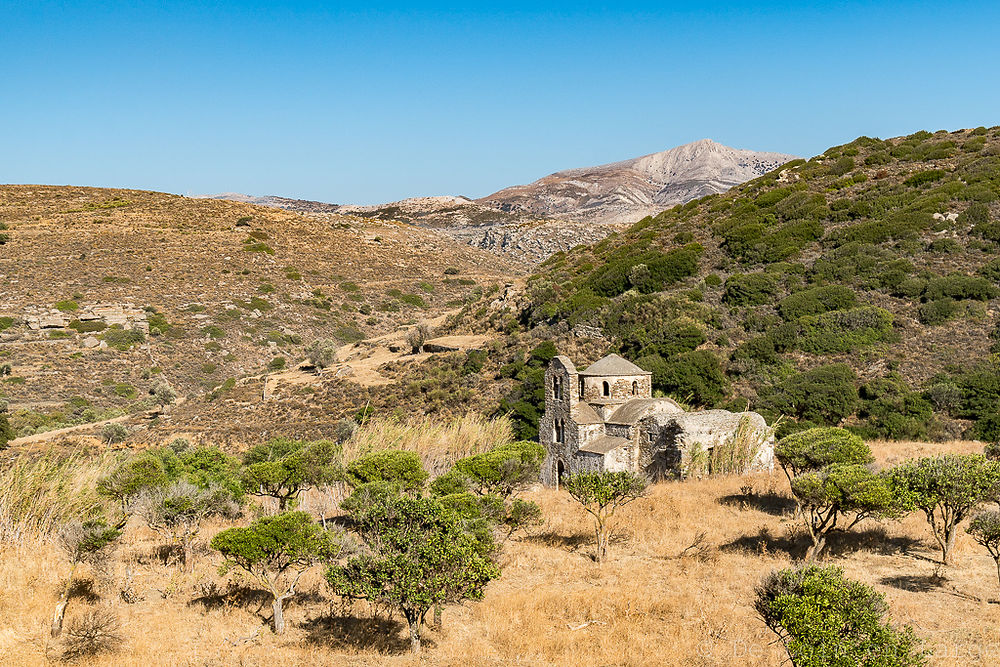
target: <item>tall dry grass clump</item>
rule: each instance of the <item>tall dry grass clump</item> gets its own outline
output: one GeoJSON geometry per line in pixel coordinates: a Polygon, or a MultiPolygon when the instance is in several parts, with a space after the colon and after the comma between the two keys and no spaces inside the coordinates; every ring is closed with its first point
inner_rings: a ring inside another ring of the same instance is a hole
{"type": "Polygon", "coordinates": [[[444,474],[457,459],[485,451],[493,447],[515,441],[512,423],[507,417],[489,418],[474,414],[470,414],[459,418],[447,419],[429,416],[416,417],[403,420],[390,418],[376,419],[359,429],[344,445],[344,460],[349,461],[374,451],[396,449],[416,452],[420,455],[425,469],[433,475],[444,474]]]}
{"type": "Polygon", "coordinates": [[[100,503],[96,490],[96,481],[111,469],[114,459],[109,455],[89,457],[81,453],[33,455],[24,453],[0,462],[0,546],[22,546],[27,543],[44,539],[54,534],[69,521],[91,516],[100,503]]]}
{"type": "Polygon", "coordinates": [[[715,446],[711,453],[711,473],[716,474],[744,474],[752,470],[754,466],[762,463],[762,455],[767,444],[773,441],[776,424],[766,428],[757,428],[749,417],[745,416],[740,419],[736,430],[721,443],[715,446]]]}

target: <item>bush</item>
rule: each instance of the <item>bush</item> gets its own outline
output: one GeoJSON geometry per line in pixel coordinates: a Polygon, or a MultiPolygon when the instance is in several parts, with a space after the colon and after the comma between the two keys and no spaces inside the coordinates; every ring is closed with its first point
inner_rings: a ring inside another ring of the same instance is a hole
{"type": "Polygon", "coordinates": [[[960,305],[953,299],[949,297],[931,301],[921,304],[918,308],[918,318],[921,323],[931,326],[941,324],[949,320],[957,314],[961,309],[960,305]]]}
{"type": "Polygon", "coordinates": [[[790,376],[777,385],[762,390],[761,397],[764,406],[779,413],[793,417],[798,420],[816,424],[837,425],[854,412],[858,402],[858,396],[855,386],[856,376],[853,370],[845,364],[833,364],[822,366],[790,376]]]}
{"type": "Polygon", "coordinates": [[[922,296],[929,301],[948,297],[959,300],[967,299],[987,301],[997,296],[998,289],[985,278],[954,273],[944,277],[936,278],[929,280],[922,296]]]}
{"type": "Polygon", "coordinates": [[[136,345],[145,342],[146,338],[144,333],[139,330],[126,330],[115,325],[105,330],[100,338],[110,347],[123,351],[129,350],[136,345]]]}
{"type": "Polygon", "coordinates": [[[339,478],[341,447],[329,441],[307,441],[278,438],[252,448],[244,454],[243,461],[242,485],[246,492],[255,495],[275,498],[278,502],[280,512],[289,509],[302,491],[314,486],[323,486],[331,484],[339,478]]]}
{"type": "Polygon", "coordinates": [[[823,354],[846,352],[870,346],[876,343],[887,340],[892,331],[892,315],[887,311],[875,307],[866,306],[847,310],[829,312],[818,315],[806,316],[799,319],[800,329],[798,345],[801,350],[808,353],[823,354]]]}
{"type": "Polygon", "coordinates": [[[983,455],[962,455],[948,454],[931,458],[927,457],[909,461],[890,470],[889,475],[901,504],[910,509],[919,509],[924,513],[942,553],[942,563],[950,564],[952,551],[957,534],[957,527],[970,512],[981,503],[992,498],[1000,484],[1000,463],[986,459],[983,455]]]}
{"type": "Polygon", "coordinates": [[[870,448],[856,435],[842,428],[822,427],[815,427],[786,436],[777,443],[774,450],[775,457],[791,481],[792,478],[808,471],[818,470],[834,464],[851,465],[864,465],[874,461],[870,448]]]}
{"type": "Polygon", "coordinates": [[[805,316],[822,314],[827,312],[846,309],[855,306],[857,300],[853,291],[846,287],[837,285],[817,287],[794,293],[778,302],[778,312],[785,321],[793,321],[805,316]]]}
{"type": "Polygon", "coordinates": [[[313,342],[306,350],[306,354],[310,364],[319,369],[323,369],[335,363],[338,346],[335,341],[328,339],[321,339],[313,342]]]}
{"type": "Polygon", "coordinates": [[[675,397],[684,402],[700,406],[708,406],[716,404],[725,397],[729,389],[729,383],[716,354],[707,350],[696,350],[679,354],[669,361],[657,356],[648,356],[640,359],[642,366],[652,372],[653,387],[675,397]]]}
{"type": "Polygon", "coordinates": [[[898,629],[892,627],[885,618],[888,608],[884,596],[865,584],[845,578],[840,568],[811,566],[771,573],[757,586],[754,607],[760,617],[783,644],[793,665],[797,667],[865,666],[870,667],[912,667],[925,664],[924,653],[919,650],[919,641],[909,627],[898,629]]]}
{"type": "Polygon", "coordinates": [[[915,173],[904,181],[904,185],[912,187],[920,187],[926,184],[939,180],[945,176],[946,172],[940,169],[934,169],[915,173]]]}
{"type": "Polygon", "coordinates": [[[645,479],[629,472],[619,472],[602,471],[570,475],[561,480],[567,492],[594,517],[597,540],[596,551],[596,561],[602,564],[606,557],[609,538],[613,528],[611,521],[617,509],[645,495],[647,484],[645,479]]]}
{"type": "Polygon", "coordinates": [[[777,289],[776,280],[772,275],[763,273],[753,274],[734,274],[725,280],[725,289],[722,299],[724,303],[734,306],[751,306],[767,304],[772,302],[777,289]]]}
{"type": "Polygon", "coordinates": [[[351,486],[356,488],[366,484],[381,482],[397,485],[405,491],[415,491],[423,487],[429,476],[423,468],[419,455],[414,452],[399,450],[384,450],[365,455],[350,463],[346,470],[346,480],[351,486]]]}
{"type": "Polygon", "coordinates": [[[1000,512],[994,511],[985,511],[974,516],[966,530],[975,541],[986,549],[996,564],[998,579],[1000,581],[1000,512]]]}
{"type": "Polygon", "coordinates": [[[119,648],[124,642],[121,630],[121,623],[117,615],[113,610],[105,608],[96,608],[86,612],[81,616],[72,619],[68,626],[63,644],[62,659],[69,661],[75,661],[113,652],[119,648]]]}
{"type": "Polygon", "coordinates": [[[125,425],[115,422],[103,425],[101,433],[105,442],[109,444],[114,444],[122,442],[129,436],[129,430],[125,425]]]}
{"type": "Polygon", "coordinates": [[[898,440],[923,440],[927,438],[934,421],[933,407],[930,401],[918,393],[911,391],[901,376],[895,372],[889,374],[886,378],[876,379],[862,385],[859,390],[861,404],[858,410],[858,416],[867,421],[864,431],[870,437],[875,437],[898,440]]]}
{"type": "Polygon", "coordinates": [[[507,498],[538,478],[542,462],[546,455],[545,447],[535,442],[520,441],[496,447],[486,452],[459,459],[453,468],[466,479],[470,488],[481,495],[489,494],[507,498]]]}

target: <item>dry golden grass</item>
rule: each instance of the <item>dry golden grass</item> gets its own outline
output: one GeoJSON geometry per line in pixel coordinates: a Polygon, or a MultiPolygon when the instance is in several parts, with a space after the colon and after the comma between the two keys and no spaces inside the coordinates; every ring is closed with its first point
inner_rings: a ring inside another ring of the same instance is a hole
{"type": "MultiPolygon", "coordinates": [[[[396,620],[372,620],[366,604],[345,610],[339,601],[329,599],[317,571],[313,573],[288,611],[289,631],[280,638],[261,628],[257,598],[244,590],[216,599],[206,596],[213,581],[226,588],[214,570],[219,560],[214,554],[201,553],[194,573],[185,575],[158,560],[156,536],[137,526],[131,527],[106,576],[93,575],[99,600],[74,599],[69,606],[68,620],[95,604],[113,607],[124,621],[125,644],[120,652],[84,664],[143,665],[411,665],[780,665],[784,654],[752,610],[753,587],[766,571],[791,565],[804,551],[808,540],[792,518],[785,477],[779,472],[744,477],[728,477],[655,485],[649,496],[624,509],[608,562],[602,568],[593,561],[590,517],[565,494],[544,488],[528,494],[544,508],[547,523],[533,535],[506,545],[503,577],[489,586],[484,601],[445,609],[445,628],[428,632],[425,654],[418,660],[408,655],[405,635],[396,620]],[[129,605],[118,597],[128,567],[134,572],[134,588],[146,599],[129,605]],[[741,486],[752,484],[753,496],[742,496],[741,486]]],[[[832,540],[826,562],[841,565],[849,576],[867,582],[887,595],[894,621],[911,623],[932,652],[932,665],[996,665],[1000,642],[998,587],[991,559],[963,533],[956,547],[955,565],[942,570],[924,519],[914,514],[901,522],[862,524],[849,536],[832,540]]],[[[0,663],[39,666],[59,653],[47,638],[48,622],[66,566],[53,546],[39,543],[0,553],[0,663]]],[[[977,450],[977,444],[956,442],[946,444],[874,443],[881,462],[904,451],[908,455],[977,450]]],[[[205,539],[222,526],[205,529],[205,539]]]]}

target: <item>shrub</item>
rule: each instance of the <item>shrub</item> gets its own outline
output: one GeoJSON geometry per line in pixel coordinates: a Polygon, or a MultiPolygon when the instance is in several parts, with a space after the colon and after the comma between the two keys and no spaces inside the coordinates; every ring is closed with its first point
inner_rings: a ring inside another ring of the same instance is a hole
{"type": "Polygon", "coordinates": [[[244,570],[264,588],[272,599],[273,625],[276,635],[284,632],[283,602],[296,593],[295,588],[301,575],[319,561],[334,559],[342,550],[342,546],[334,535],[316,525],[305,512],[287,512],[273,516],[260,518],[249,526],[229,528],[217,534],[211,541],[211,546],[226,558],[222,569],[235,566],[244,570]]]}
{"type": "Polygon", "coordinates": [[[78,520],[67,524],[60,532],[58,536],[59,545],[65,553],[70,563],[70,571],[57,604],[50,630],[50,635],[55,638],[61,633],[66,609],[70,600],[74,574],[80,563],[98,563],[106,557],[107,553],[121,535],[121,526],[112,526],[102,519],[91,519],[82,521],[78,520]]]}
{"type": "Polygon", "coordinates": [[[102,428],[102,438],[109,444],[114,444],[122,442],[129,436],[129,430],[125,425],[117,422],[106,423],[102,428]]]}
{"type": "Polygon", "coordinates": [[[423,487],[429,476],[423,468],[419,455],[415,452],[399,450],[384,450],[365,455],[351,462],[346,468],[346,480],[351,486],[356,488],[366,484],[381,482],[397,485],[405,491],[415,491],[423,487]]]}
{"type": "Polygon", "coordinates": [[[466,479],[470,489],[481,495],[495,495],[506,499],[522,489],[526,485],[537,480],[546,451],[544,447],[536,442],[518,441],[493,448],[489,451],[460,459],[455,464],[454,469],[466,479]]]}
{"type": "Polygon", "coordinates": [[[167,487],[148,489],[138,501],[139,511],[151,529],[168,537],[171,543],[180,549],[182,571],[191,572],[194,564],[193,544],[203,521],[210,516],[235,517],[239,512],[239,506],[227,490],[220,487],[201,488],[183,479],[179,479],[167,487]]]}
{"type": "Polygon", "coordinates": [[[946,297],[940,299],[929,301],[918,306],[918,318],[921,323],[931,326],[941,324],[949,320],[961,310],[960,305],[952,297],[946,297]]]}
{"type": "Polygon", "coordinates": [[[418,324],[407,332],[406,340],[411,349],[412,354],[418,354],[422,349],[425,342],[430,336],[430,332],[429,327],[425,324],[418,324]]]}
{"type": "Polygon", "coordinates": [[[884,619],[888,608],[884,596],[865,584],[845,578],[840,568],[811,566],[771,573],[757,586],[754,607],[760,617],[783,644],[793,665],[797,667],[863,666],[872,667],[913,667],[925,664],[924,653],[918,649],[919,641],[909,627],[895,629],[884,619]]]}
{"type": "Polygon", "coordinates": [[[856,435],[844,429],[829,427],[815,427],[785,436],[776,445],[774,451],[775,456],[791,482],[792,478],[806,472],[818,470],[834,464],[847,465],[864,465],[874,461],[870,448],[856,435]]]}
{"type": "Polygon", "coordinates": [[[856,303],[856,297],[853,291],[846,287],[837,285],[811,288],[792,294],[778,302],[778,312],[785,321],[793,321],[805,316],[822,314],[827,312],[852,308],[856,303]]]}
{"type": "Polygon", "coordinates": [[[569,475],[560,481],[571,497],[582,505],[586,511],[594,517],[597,540],[595,557],[598,563],[603,563],[606,557],[609,538],[613,528],[612,522],[614,515],[619,508],[645,495],[647,483],[645,479],[629,472],[619,472],[601,471],[569,475]]]}
{"type": "Polygon", "coordinates": [[[880,308],[864,306],[847,310],[832,311],[818,315],[805,316],[799,319],[800,329],[797,346],[804,352],[819,354],[847,352],[886,340],[892,331],[892,314],[880,308]]]}
{"type": "Polygon", "coordinates": [[[62,658],[67,661],[75,661],[115,651],[124,643],[121,631],[121,624],[117,615],[113,610],[105,608],[90,609],[82,615],[70,621],[63,644],[62,658]]]}
{"type": "Polygon", "coordinates": [[[243,457],[242,486],[248,493],[262,497],[270,497],[277,500],[280,512],[293,505],[302,491],[312,487],[328,485],[339,479],[341,447],[329,441],[307,441],[277,438],[251,448],[243,457]]]}
{"type": "Polygon", "coordinates": [[[715,353],[707,350],[695,350],[679,354],[670,361],[666,361],[659,357],[645,357],[639,360],[653,373],[652,379],[654,388],[698,406],[714,405],[726,397],[729,387],[729,382],[715,353]]]}
{"type": "Polygon", "coordinates": [[[140,330],[126,330],[115,325],[105,330],[101,338],[108,346],[121,351],[126,351],[138,344],[145,342],[146,338],[144,333],[140,330]]]}
{"type": "Polygon", "coordinates": [[[940,169],[934,169],[918,172],[912,175],[904,181],[904,185],[912,187],[920,187],[926,184],[939,180],[945,176],[946,172],[940,169]]]}
{"type": "Polygon", "coordinates": [[[91,333],[104,331],[108,327],[102,320],[89,320],[87,321],[73,320],[66,326],[80,333],[91,333]]]}
{"type": "Polygon", "coordinates": [[[323,369],[335,363],[338,346],[335,341],[328,339],[321,339],[313,342],[306,350],[306,354],[310,364],[319,369],[323,369]]]}
{"type": "Polygon", "coordinates": [[[853,370],[845,364],[831,364],[799,373],[784,379],[781,383],[762,390],[761,397],[764,405],[779,413],[816,424],[837,425],[854,412],[858,402],[858,396],[855,386],[856,376],[853,370]]]}
{"type": "Polygon", "coordinates": [[[79,309],[79,306],[77,302],[72,300],[64,300],[55,303],[54,305],[56,309],[62,312],[73,312],[79,309]]]}
{"type": "Polygon", "coordinates": [[[984,511],[974,516],[966,530],[976,542],[986,549],[995,562],[997,571],[998,581],[1000,581],[1000,512],[994,511],[984,511]]]}
{"type": "Polygon", "coordinates": [[[734,274],[725,280],[725,289],[722,299],[724,303],[734,306],[751,306],[771,303],[776,292],[776,280],[772,275],[763,273],[753,274],[734,274]]]}
{"type": "Polygon", "coordinates": [[[902,505],[910,509],[918,509],[924,512],[935,539],[941,549],[943,564],[950,564],[952,551],[957,534],[957,526],[977,505],[992,497],[1000,483],[1000,463],[988,460],[982,455],[962,455],[948,454],[931,458],[927,457],[909,461],[890,470],[889,475],[902,505]]]}
{"type": "Polygon", "coordinates": [[[347,599],[364,599],[372,604],[390,606],[399,610],[409,626],[411,651],[418,654],[421,647],[421,627],[431,606],[480,599],[489,581],[500,576],[500,570],[493,557],[494,546],[487,534],[474,535],[466,529],[459,514],[434,498],[413,498],[384,492],[370,493],[361,492],[365,499],[356,498],[349,511],[367,550],[360,555],[352,558],[343,566],[329,566],[325,577],[333,592],[347,599]]]}
{"type": "Polygon", "coordinates": [[[821,469],[804,473],[791,480],[791,489],[801,510],[812,544],[805,556],[805,561],[811,561],[822,553],[829,533],[837,528],[838,519],[853,517],[841,530],[848,530],[866,518],[890,515],[893,511],[895,497],[891,488],[884,478],[870,471],[865,465],[849,464],[833,464],[821,469]]]}

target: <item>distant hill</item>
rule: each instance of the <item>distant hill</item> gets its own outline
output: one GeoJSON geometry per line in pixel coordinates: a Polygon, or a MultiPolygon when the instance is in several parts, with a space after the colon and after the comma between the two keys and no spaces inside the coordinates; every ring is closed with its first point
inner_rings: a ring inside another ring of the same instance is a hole
{"type": "Polygon", "coordinates": [[[528,185],[510,187],[476,201],[465,196],[432,196],[411,198],[379,205],[331,204],[273,196],[258,197],[234,192],[205,197],[258,204],[302,212],[332,212],[380,220],[395,220],[438,230],[471,244],[522,261],[538,263],[556,251],[599,240],[625,222],[630,223],[652,212],[708,194],[722,192],[738,184],[761,175],[794,158],[790,155],[734,149],[706,139],[662,152],[612,164],[559,172],[528,185]]]}
{"type": "MultiPolygon", "coordinates": [[[[1000,127],[950,132],[923,132],[888,140],[863,137],[807,160],[796,160],[725,193],[707,196],[647,217],[595,244],[551,256],[529,280],[527,290],[489,309],[471,325],[508,327],[513,319],[530,338],[554,340],[562,350],[584,334],[654,372],[654,388],[692,405],[757,409],[772,418],[785,415],[783,431],[815,424],[846,424],[868,437],[947,438],[962,435],[1000,441],[1000,364],[991,356],[1000,350],[1000,127]]],[[[514,403],[517,414],[532,414],[528,407],[514,403]]],[[[529,389],[521,400],[531,402],[529,389]]]]}
{"type": "MultiPolygon", "coordinates": [[[[238,379],[287,370],[302,360],[311,344],[328,339],[333,347],[395,332],[402,326],[444,316],[522,272],[508,260],[433,232],[401,224],[325,213],[304,214],[254,205],[132,190],[6,184],[0,190],[0,399],[9,405],[19,435],[150,407],[149,390],[166,381],[186,401],[185,409],[198,411],[205,401],[224,404],[238,379]]],[[[344,397],[343,379],[336,379],[335,396],[344,397]]]]}
{"type": "Polygon", "coordinates": [[[707,138],[668,150],[624,161],[592,167],[572,169],[555,173],[530,184],[506,188],[477,201],[517,214],[595,222],[634,222],[646,215],[658,213],[666,207],[710,194],[723,192],[734,186],[762,175],[795,158],[790,155],[730,148],[707,138]]]}

